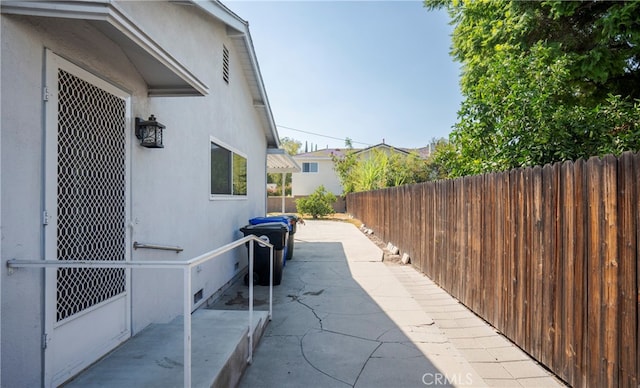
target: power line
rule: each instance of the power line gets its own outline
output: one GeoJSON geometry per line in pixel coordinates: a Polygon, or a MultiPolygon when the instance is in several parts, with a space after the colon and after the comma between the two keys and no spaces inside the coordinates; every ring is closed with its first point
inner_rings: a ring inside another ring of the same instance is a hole
{"type": "MultiPolygon", "coordinates": [[[[346,138],[340,138],[322,134],[312,132],[298,129],[285,126],[281,125],[276,125],[277,127],[285,129],[294,131],[313,135],[331,139],[338,140],[346,141],[346,138]]],[[[351,140],[352,145],[353,144],[360,144],[368,146],[372,146],[372,144],[351,140]]]]}

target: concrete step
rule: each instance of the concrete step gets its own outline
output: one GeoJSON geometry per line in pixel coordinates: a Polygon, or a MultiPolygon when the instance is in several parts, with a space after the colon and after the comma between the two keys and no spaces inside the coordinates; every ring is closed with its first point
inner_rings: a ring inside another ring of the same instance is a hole
{"type": "MultiPolygon", "coordinates": [[[[66,387],[183,387],[183,319],[181,315],[168,324],[152,324],[120,346],[112,352],[64,385],[66,387]]],[[[238,311],[200,309],[192,314],[192,387],[235,387],[247,366],[248,350],[248,311],[238,311]]],[[[268,316],[267,311],[254,311],[253,322],[253,344],[255,349],[266,327],[268,316]]]]}

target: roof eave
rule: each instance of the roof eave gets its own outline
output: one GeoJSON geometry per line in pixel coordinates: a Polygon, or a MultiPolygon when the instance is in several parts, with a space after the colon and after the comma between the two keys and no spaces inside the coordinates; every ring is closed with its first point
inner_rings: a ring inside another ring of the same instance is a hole
{"type": "Polygon", "coordinates": [[[250,33],[248,22],[241,18],[219,1],[216,0],[204,1],[191,0],[192,3],[226,25],[226,32],[240,56],[241,64],[249,85],[252,94],[254,107],[257,110],[264,128],[267,141],[267,147],[276,149],[280,147],[280,142],[277,129],[261,74],[260,69],[250,33]]]}
{"type": "Polygon", "coordinates": [[[135,64],[147,82],[149,96],[202,96],[208,94],[208,87],[193,74],[182,64],[174,58],[141,29],[137,25],[115,2],[95,0],[84,0],[69,2],[37,1],[1,1],[1,12],[5,14],[15,14],[19,15],[82,20],[92,23],[102,32],[121,46],[128,56],[135,64]]]}
{"type": "Polygon", "coordinates": [[[279,148],[280,149],[269,149],[267,153],[267,173],[293,173],[302,171],[301,169],[295,160],[283,149],[279,148]]]}

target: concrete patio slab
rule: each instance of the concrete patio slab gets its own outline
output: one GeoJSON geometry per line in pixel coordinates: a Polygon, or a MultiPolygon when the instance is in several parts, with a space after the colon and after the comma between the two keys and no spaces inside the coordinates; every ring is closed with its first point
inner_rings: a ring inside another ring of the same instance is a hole
{"type": "MultiPolygon", "coordinates": [[[[83,388],[100,387],[104,388],[139,387],[183,387],[183,321],[181,316],[166,324],[153,324],[129,340],[72,380],[65,384],[66,388],[83,388]]],[[[248,311],[226,311],[198,310],[192,314],[192,361],[191,378],[193,387],[206,387],[214,385],[236,385],[247,363],[248,349],[248,311]]],[[[257,343],[267,320],[267,312],[257,312],[254,316],[253,329],[256,333],[257,343]]]]}
{"type": "MultiPolygon", "coordinates": [[[[504,350],[505,346],[515,347],[492,328],[429,279],[411,267],[381,262],[382,251],[354,226],[348,223],[329,221],[308,221],[298,227],[293,259],[286,264],[282,284],[274,289],[274,315],[255,354],[253,364],[246,370],[239,387],[346,387],[503,386],[506,382],[518,387],[523,386],[499,361],[521,357],[513,350],[504,350]],[[494,348],[501,349],[493,353],[489,351],[494,348]]],[[[549,372],[532,362],[544,375],[551,386],[563,386],[549,372]]],[[[242,285],[222,297],[218,304],[224,304],[224,299],[244,290],[242,285]]],[[[255,296],[262,299],[266,288],[257,287],[255,296]]],[[[534,372],[520,373],[523,379],[531,379],[534,372]]],[[[515,374],[525,366],[512,364],[515,374]]]]}

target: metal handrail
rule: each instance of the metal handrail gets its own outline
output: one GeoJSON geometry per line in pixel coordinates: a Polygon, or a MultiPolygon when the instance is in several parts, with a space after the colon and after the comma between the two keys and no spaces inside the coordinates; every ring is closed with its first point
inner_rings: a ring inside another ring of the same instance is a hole
{"type": "Polygon", "coordinates": [[[142,243],[138,243],[137,241],[133,243],[133,248],[136,249],[148,249],[167,250],[174,251],[178,253],[184,250],[182,247],[176,246],[171,246],[155,244],[142,243]]]}
{"type": "MultiPolygon", "coordinates": [[[[183,315],[184,321],[184,388],[191,388],[191,269],[220,255],[251,241],[256,241],[262,246],[267,246],[270,250],[269,266],[270,270],[269,293],[269,308],[268,319],[272,320],[273,273],[274,246],[254,235],[249,235],[187,261],[117,261],[95,260],[39,260],[11,259],[6,262],[10,276],[16,268],[133,268],[156,269],[183,269],[184,283],[183,315]]],[[[249,312],[248,335],[249,354],[247,362],[251,364],[253,351],[253,282],[249,280],[249,312]]],[[[249,246],[249,278],[252,279],[254,264],[254,246],[252,242],[249,246]]]]}

